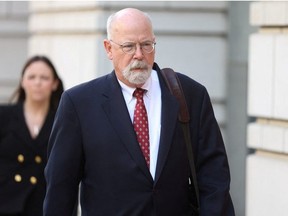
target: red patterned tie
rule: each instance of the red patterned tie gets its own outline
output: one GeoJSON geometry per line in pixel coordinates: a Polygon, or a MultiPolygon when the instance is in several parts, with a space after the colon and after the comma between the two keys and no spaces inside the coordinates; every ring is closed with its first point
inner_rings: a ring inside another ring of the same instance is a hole
{"type": "Polygon", "coordinates": [[[137,100],[134,113],[134,117],[133,121],[134,129],[136,133],[138,141],[146,161],[148,167],[150,167],[150,150],[149,137],[148,118],[143,98],[143,93],[144,95],[145,90],[140,88],[138,88],[134,91],[133,95],[137,100]]]}

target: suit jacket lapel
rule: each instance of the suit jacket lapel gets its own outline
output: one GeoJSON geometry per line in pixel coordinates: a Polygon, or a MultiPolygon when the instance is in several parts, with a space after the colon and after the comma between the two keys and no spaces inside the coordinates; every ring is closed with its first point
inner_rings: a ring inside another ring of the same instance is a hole
{"type": "Polygon", "coordinates": [[[51,130],[51,127],[53,123],[53,115],[54,115],[50,109],[49,112],[45,118],[43,125],[37,137],[34,140],[31,136],[24,116],[23,105],[24,104],[18,104],[20,105],[16,105],[15,114],[13,115],[14,117],[13,121],[14,121],[12,130],[15,131],[15,135],[19,138],[18,139],[22,141],[22,145],[24,145],[31,149],[33,151],[37,153],[39,153],[39,149],[45,148],[47,144],[45,141],[47,136],[49,136],[46,132],[51,130]]]}
{"type": "Polygon", "coordinates": [[[14,134],[19,138],[17,139],[22,140],[22,145],[25,145],[30,148],[33,149],[33,146],[31,142],[32,140],[30,135],[29,130],[26,124],[24,114],[23,108],[23,104],[17,104],[15,108],[14,120],[13,118],[14,123],[12,125],[13,129],[11,130],[16,132],[14,134]]]}
{"type": "MultiPolygon", "coordinates": [[[[124,146],[129,153],[131,157],[140,168],[147,178],[153,183],[153,180],[142,153],[138,143],[130,117],[122,94],[121,89],[114,72],[113,72],[108,76],[111,82],[104,91],[103,96],[108,98],[104,104],[103,102],[103,107],[104,111],[111,122],[111,124],[117,133],[121,140],[124,146]]],[[[162,93],[162,106],[161,129],[159,148],[156,171],[154,183],[155,185],[160,176],[168,156],[168,153],[173,140],[174,130],[177,121],[179,106],[177,101],[175,97],[171,95],[161,75],[157,71],[158,75],[162,93]]],[[[158,71],[158,67],[155,69],[158,71]]]]}
{"type": "Polygon", "coordinates": [[[111,122],[112,127],[114,128],[121,140],[124,146],[129,153],[132,158],[135,162],[140,168],[147,178],[153,183],[153,180],[145,161],[144,157],[139,146],[129,114],[127,108],[121,89],[114,72],[113,72],[108,76],[111,81],[107,88],[104,92],[103,96],[107,97],[106,103],[103,103],[103,107],[104,111],[111,122]]]}
{"type": "Polygon", "coordinates": [[[168,156],[168,153],[172,143],[174,134],[174,131],[177,121],[179,106],[177,101],[175,97],[171,95],[170,91],[169,90],[166,86],[162,77],[158,71],[158,75],[161,88],[162,100],[162,109],[161,126],[161,130],[159,148],[157,163],[156,172],[155,177],[154,184],[156,184],[160,176],[168,156]]]}

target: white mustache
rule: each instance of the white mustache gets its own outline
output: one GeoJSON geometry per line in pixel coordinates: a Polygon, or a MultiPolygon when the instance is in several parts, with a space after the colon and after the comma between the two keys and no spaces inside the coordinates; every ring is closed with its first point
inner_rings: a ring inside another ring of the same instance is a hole
{"type": "Polygon", "coordinates": [[[146,82],[149,77],[151,73],[151,69],[149,69],[149,65],[142,61],[136,60],[135,61],[129,64],[122,72],[124,78],[129,82],[133,84],[142,84],[146,82]],[[139,69],[142,71],[132,71],[135,69],[139,69]]]}
{"type": "Polygon", "coordinates": [[[141,61],[136,61],[138,60],[134,61],[135,62],[131,63],[130,68],[130,70],[137,69],[143,69],[147,70],[148,69],[148,65],[145,63],[141,61]]]}

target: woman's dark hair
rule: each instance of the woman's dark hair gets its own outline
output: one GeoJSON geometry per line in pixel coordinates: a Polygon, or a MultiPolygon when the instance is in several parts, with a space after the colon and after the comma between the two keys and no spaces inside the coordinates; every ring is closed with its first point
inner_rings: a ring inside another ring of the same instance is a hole
{"type": "Polygon", "coordinates": [[[22,103],[25,101],[26,95],[24,89],[22,88],[21,81],[28,66],[29,67],[32,63],[40,61],[46,64],[51,70],[53,74],[55,80],[58,80],[58,85],[56,90],[52,92],[50,100],[50,106],[51,108],[56,110],[58,106],[61,96],[64,90],[63,84],[62,81],[58,75],[56,70],[54,66],[48,57],[39,55],[35,55],[37,56],[33,56],[27,60],[22,70],[20,83],[19,84],[14,94],[12,95],[11,100],[11,101],[15,101],[17,103],[22,103]]]}

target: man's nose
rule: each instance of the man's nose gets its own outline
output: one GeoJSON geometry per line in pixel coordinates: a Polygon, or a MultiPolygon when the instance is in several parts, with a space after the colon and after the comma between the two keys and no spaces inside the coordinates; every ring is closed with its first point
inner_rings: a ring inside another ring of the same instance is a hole
{"type": "Polygon", "coordinates": [[[143,51],[140,45],[141,44],[136,44],[134,56],[134,58],[141,59],[143,58],[143,51]]]}

